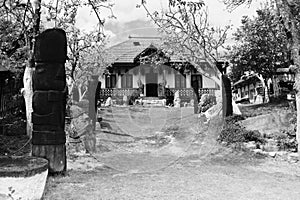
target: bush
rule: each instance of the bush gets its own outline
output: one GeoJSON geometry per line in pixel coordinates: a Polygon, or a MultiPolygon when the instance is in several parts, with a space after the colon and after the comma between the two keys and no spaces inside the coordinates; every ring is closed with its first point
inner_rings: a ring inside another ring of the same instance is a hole
{"type": "Polygon", "coordinates": [[[220,142],[224,142],[228,144],[240,143],[245,142],[254,141],[258,143],[265,143],[264,139],[258,131],[251,131],[247,130],[239,124],[239,120],[243,119],[243,117],[241,116],[231,116],[226,118],[221,132],[219,136],[218,137],[218,141],[220,142]]]}
{"type": "Polygon", "coordinates": [[[216,96],[208,94],[203,94],[201,97],[198,107],[199,107],[199,112],[202,113],[200,112],[205,112],[214,105],[216,104],[216,96]]]}
{"type": "Polygon", "coordinates": [[[297,144],[296,137],[291,136],[287,135],[280,135],[275,138],[278,148],[279,146],[279,150],[289,151],[296,152],[297,152],[297,148],[298,148],[297,144]]]}
{"type": "Polygon", "coordinates": [[[141,93],[139,89],[135,91],[134,91],[130,97],[129,98],[129,105],[133,105],[135,102],[135,100],[139,98],[141,93]]]}
{"type": "Polygon", "coordinates": [[[288,128],[281,131],[282,134],[278,136],[275,137],[275,139],[279,148],[279,150],[282,150],[296,152],[298,151],[298,144],[296,138],[297,117],[297,116],[296,112],[293,112],[292,115],[289,120],[289,126],[288,128]]]}

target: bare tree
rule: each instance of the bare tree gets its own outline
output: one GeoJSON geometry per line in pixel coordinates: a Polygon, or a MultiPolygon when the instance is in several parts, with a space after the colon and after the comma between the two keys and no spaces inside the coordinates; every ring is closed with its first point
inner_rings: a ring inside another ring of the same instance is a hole
{"type": "MultiPolygon", "coordinates": [[[[27,55],[22,57],[27,60],[23,79],[24,85],[23,94],[26,102],[27,128],[27,134],[31,137],[32,130],[31,125],[32,99],[33,94],[32,85],[32,76],[35,64],[33,54],[35,50],[34,47],[35,39],[41,30],[40,26],[41,22],[41,10],[43,6],[48,9],[50,14],[47,20],[55,20],[55,27],[62,28],[71,34],[68,38],[74,38],[73,31],[75,28],[77,11],[80,7],[89,6],[94,13],[98,20],[97,29],[99,41],[102,40],[103,34],[103,25],[105,21],[104,18],[100,18],[102,9],[108,9],[112,11],[113,4],[106,0],[87,0],[83,1],[75,0],[58,1],[53,5],[53,0],[46,4],[41,0],[27,1],[27,3],[20,3],[20,1],[5,0],[0,3],[1,20],[7,22],[10,26],[15,23],[19,24],[18,31],[16,39],[12,43],[9,48],[1,48],[1,52],[5,57],[5,58],[13,56],[21,47],[26,49],[27,55]],[[21,44],[22,41],[25,44],[21,44]]],[[[83,49],[79,49],[74,52],[76,56],[83,49]]],[[[77,64],[72,67],[74,72],[77,64]]],[[[9,32],[6,36],[10,34],[9,32]]]]}
{"type": "Polygon", "coordinates": [[[221,58],[220,49],[226,49],[224,44],[227,37],[227,33],[230,28],[229,24],[223,28],[211,26],[208,20],[208,11],[203,1],[199,1],[169,0],[167,9],[160,11],[151,12],[147,7],[146,1],[142,0],[140,6],[142,6],[155,24],[159,27],[159,31],[162,33],[164,42],[162,48],[167,55],[179,57],[182,61],[182,63],[189,63],[196,67],[199,72],[206,76],[215,80],[217,84],[221,84],[219,76],[219,71],[216,66],[216,62],[221,58]],[[209,63],[208,65],[204,63],[209,63]]]}

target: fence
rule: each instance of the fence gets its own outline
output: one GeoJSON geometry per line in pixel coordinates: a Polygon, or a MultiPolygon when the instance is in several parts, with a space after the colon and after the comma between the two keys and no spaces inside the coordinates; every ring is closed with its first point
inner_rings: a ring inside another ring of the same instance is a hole
{"type": "Polygon", "coordinates": [[[11,81],[11,82],[5,85],[0,85],[0,117],[2,118],[6,116],[8,114],[12,114],[18,109],[20,111],[23,105],[23,100],[24,102],[23,96],[21,96],[20,92],[17,88],[19,87],[16,87],[15,81],[11,81]]]}
{"type": "Polygon", "coordinates": [[[137,92],[137,88],[131,88],[127,89],[121,88],[104,88],[106,89],[101,89],[100,92],[100,97],[104,99],[107,99],[109,97],[123,97],[125,95],[127,96],[131,96],[136,90],[137,92]]]}
{"type": "MultiPolygon", "coordinates": [[[[179,96],[182,97],[193,97],[194,91],[192,88],[185,88],[181,89],[171,88],[170,89],[166,91],[166,96],[174,96],[175,92],[179,91],[179,96]]],[[[215,94],[215,90],[217,89],[214,88],[199,88],[199,90],[198,90],[200,97],[203,94],[215,94]]]]}

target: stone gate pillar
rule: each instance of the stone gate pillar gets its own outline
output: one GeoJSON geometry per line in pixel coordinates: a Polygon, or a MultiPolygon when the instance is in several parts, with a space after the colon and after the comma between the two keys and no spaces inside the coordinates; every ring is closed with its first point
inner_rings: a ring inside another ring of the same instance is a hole
{"type": "Polygon", "coordinates": [[[66,170],[66,137],[64,129],[65,127],[65,117],[66,105],[67,89],[66,84],[65,63],[67,56],[67,44],[66,33],[60,29],[48,29],[40,34],[37,38],[36,42],[34,55],[35,63],[35,71],[33,75],[33,106],[32,121],[33,125],[32,144],[32,155],[35,156],[45,158],[49,161],[49,173],[64,173],[66,170]]]}

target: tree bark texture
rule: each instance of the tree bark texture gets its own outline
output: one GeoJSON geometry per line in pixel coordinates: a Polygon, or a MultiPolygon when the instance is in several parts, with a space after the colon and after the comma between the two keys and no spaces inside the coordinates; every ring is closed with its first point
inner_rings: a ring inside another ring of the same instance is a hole
{"type": "Polygon", "coordinates": [[[265,98],[264,99],[264,103],[269,103],[270,99],[269,96],[269,90],[266,83],[265,84],[265,80],[262,75],[260,75],[256,74],[257,78],[261,81],[263,89],[264,89],[264,94],[265,98]]]}
{"type": "Polygon", "coordinates": [[[35,68],[33,68],[27,64],[24,72],[23,81],[24,88],[22,92],[23,96],[25,100],[26,114],[26,132],[27,134],[31,139],[32,135],[32,123],[31,116],[33,111],[32,108],[32,100],[33,94],[32,81],[32,77],[34,69],[35,68]]]}
{"type": "Polygon", "coordinates": [[[34,57],[35,63],[35,71],[33,75],[33,106],[32,121],[33,125],[32,142],[32,155],[34,156],[46,158],[49,162],[49,173],[64,173],[66,170],[66,149],[65,144],[66,138],[64,128],[65,130],[65,119],[66,105],[67,91],[65,67],[64,63],[65,63],[67,55],[67,46],[66,33],[60,29],[48,29],[39,35],[36,40],[34,57]]]}
{"type": "Polygon", "coordinates": [[[226,116],[231,116],[233,114],[232,99],[231,85],[230,80],[227,76],[228,75],[222,75],[222,95],[223,113],[223,118],[228,117],[226,116]]]}
{"type": "Polygon", "coordinates": [[[96,126],[96,122],[97,104],[97,96],[98,98],[97,90],[98,80],[98,76],[92,76],[92,78],[88,83],[88,91],[89,109],[89,116],[92,121],[93,129],[94,131],[96,126]]]}
{"type": "Polygon", "coordinates": [[[26,130],[27,134],[31,139],[32,135],[32,121],[31,114],[33,110],[32,109],[32,100],[33,94],[32,81],[32,77],[34,69],[34,54],[35,48],[34,50],[35,43],[35,39],[39,31],[40,23],[40,18],[41,0],[35,0],[33,3],[34,7],[34,11],[33,18],[34,16],[33,35],[33,39],[31,42],[28,36],[26,39],[26,42],[28,47],[32,47],[29,52],[28,55],[28,61],[25,68],[23,80],[24,88],[23,94],[25,101],[27,123],[27,127],[26,130]]]}
{"type": "Polygon", "coordinates": [[[193,81],[192,84],[193,91],[194,107],[194,114],[198,114],[199,110],[199,97],[200,99],[199,94],[199,88],[198,81],[193,81]]]}
{"type": "Polygon", "coordinates": [[[299,7],[299,2],[295,1],[280,0],[276,0],[277,6],[280,6],[279,11],[284,20],[285,26],[288,32],[287,36],[290,44],[291,56],[291,58],[295,67],[294,67],[293,71],[295,72],[295,85],[294,87],[296,91],[296,102],[297,118],[297,122],[296,137],[298,145],[298,153],[300,157],[300,57],[299,53],[300,47],[300,37],[297,18],[298,13],[293,12],[294,6],[298,5],[299,7]]]}

